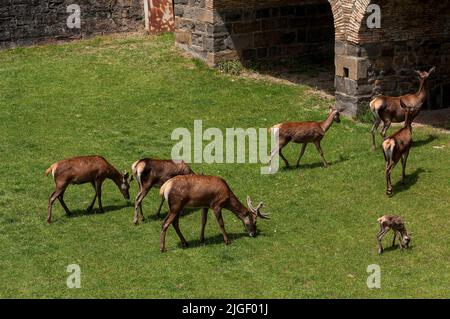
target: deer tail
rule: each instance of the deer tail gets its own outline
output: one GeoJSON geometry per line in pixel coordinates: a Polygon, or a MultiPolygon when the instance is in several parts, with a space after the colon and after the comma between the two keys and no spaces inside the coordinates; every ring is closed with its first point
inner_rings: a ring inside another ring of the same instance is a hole
{"type": "Polygon", "coordinates": [[[384,108],[385,103],[384,99],[380,98],[381,97],[376,97],[370,102],[369,106],[370,110],[376,119],[381,119],[380,113],[384,108]]]}
{"type": "Polygon", "coordinates": [[[166,201],[168,201],[169,194],[172,186],[172,179],[170,179],[167,181],[161,186],[160,191],[159,193],[161,198],[165,198],[166,201]]]}
{"type": "Polygon", "coordinates": [[[141,175],[145,168],[145,162],[141,159],[132,164],[132,172],[136,179],[139,184],[141,184],[141,175]]]}
{"type": "Polygon", "coordinates": [[[388,138],[382,144],[382,146],[386,161],[387,160],[391,160],[392,158],[395,146],[395,140],[388,138]]]}
{"type": "Polygon", "coordinates": [[[48,168],[47,169],[45,172],[45,176],[47,176],[51,173],[53,174],[55,167],[56,169],[56,164],[57,163],[53,164],[48,168]]]}

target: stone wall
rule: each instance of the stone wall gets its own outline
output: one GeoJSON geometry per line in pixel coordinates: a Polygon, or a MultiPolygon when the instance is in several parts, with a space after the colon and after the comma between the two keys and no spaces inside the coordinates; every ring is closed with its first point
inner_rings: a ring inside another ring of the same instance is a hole
{"type": "Polygon", "coordinates": [[[428,103],[423,107],[436,109],[444,107],[450,107],[449,91],[450,87],[450,4],[444,1],[432,0],[428,1],[414,0],[381,0],[377,2],[381,8],[382,29],[369,29],[365,22],[366,15],[361,24],[357,44],[346,42],[336,43],[336,95],[339,103],[354,113],[363,113],[367,108],[368,102],[375,94],[391,95],[395,96],[417,91],[419,82],[414,70],[429,70],[432,66],[436,66],[436,72],[430,79],[430,91],[428,103]],[[354,74],[345,75],[344,68],[355,70],[354,74]]]}
{"type": "Polygon", "coordinates": [[[9,47],[19,45],[28,45],[44,41],[65,40],[80,38],[92,35],[144,30],[144,9],[142,0],[1,0],[0,5],[0,47],[9,47]],[[65,12],[70,4],[78,4],[81,8],[81,29],[71,29],[67,27],[66,21],[70,13],[65,12]]]}
{"type": "Polygon", "coordinates": [[[222,1],[217,3],[213,10],[207,7],[207,1],[185,0],[175,0],[175,6],[177,43],[195,55],[213,65],[225,60],[239,59],[243,61],[265,60],[282,57],[325,56],[333,56],[334,40],[334,33],[333,18],[330,5],[326,0],[312,0],[299,2],[290,0],[278,1],[274,3],[270,1],[260,1],[253,4],[246,1],[241,1],[242,6],[232,4],[237,0],[222,1]]]}

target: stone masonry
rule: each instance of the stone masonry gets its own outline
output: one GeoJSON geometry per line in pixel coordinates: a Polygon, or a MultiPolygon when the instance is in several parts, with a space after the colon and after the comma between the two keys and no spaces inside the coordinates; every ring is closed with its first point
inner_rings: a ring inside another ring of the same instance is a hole
{"type": "Polygon", "coordinates": [[[120,32],[131,32],[144,30],[144,4],[142,0],[1,0],[0,5],[0,48],[21,45],[27,45],[47,41],[76,39],[92,35],[105,34],[120,32]],[[72,13],[67,13],[67,7],[71,4],[78,4],[81,9],[81,29],[71,29],[67,27],[67,18],[72,13]]]}
{"type": "Polygon", "coordinates": [[[413,70],[418,69],[424,70],[436,65],[437,71],[430,81],[430,99],[427,107],[437,108],[450,106],[449,90],[450,86],[450,2],[437,0],[424,1],[418,0],[244,0],[174,0],[175,8],[176,44],[211,65],[230,60],[244,61],[277,59],[283,57],[301,58],[306,55],[318,57],[325,56],[334,50],[336,71],[335,76],[336,98],[338,106],[345,107],[348,114],[355,116],[367,110],[369,100],[376,94],[399,95],[417,90],[418,82],[413,70]],[[367,21],[372,13],[369,9],[371,4],[377,4],[381,9],[381,29],[368,29],[367,21]]]}

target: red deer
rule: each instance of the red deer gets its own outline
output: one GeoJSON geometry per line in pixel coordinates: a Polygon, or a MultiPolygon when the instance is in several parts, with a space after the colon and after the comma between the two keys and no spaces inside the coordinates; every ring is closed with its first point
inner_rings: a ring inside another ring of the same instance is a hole
{"type": "Polygon", "coordinates": [[[405,179],[405,171],[410,149],[412,145],[412,124],[411,113],[415,110],[411,110],[400,100],[401,106],[405,111],[405,122],[404,127],[386,139],[382,144],[382,148],[386,164],[385,173],[386,177],[387,189],[386,194],[391,196],[393,192],[391,178],[391,172],[400,159],[402,163],[402,183],[405,179]]]}
{"type": "Polygon", "coordinates": [[[325,168],[329,164],[325,158],[320,143],[328,129],[332,126],[333,122],[340,123],[340,110],[331,108],[330,112],[325,120],[321,122],[289,122],[278,124],[269,129],[273,133],[275,129],[279,129],[279,145],[272,150],[269,163],[270,164],[274,156],[278,153],[285,163],[286,167],[289,167],[289,163],[282,153],[282,149],[290,142],[302,144],[300,155],[298,159],[296,167],[298,168],[302,157],[306,149],[307,143],[314,143],[323,161],[325,168]]]}
{"type": "MultiPolygon", "coordinates": [[[[163,160],[146,158],[136,161],[132,166],[132,171],[135,177],[139,187],[139,191],[136,197],[135,204],[135,213],[133,222],[136,226],[138,223],[138,214],[139,212],[143,221],[144,217],[142,209],[142,202],[150,190],[154,186],[161,187],[166,181],[178,175],[195,174],[185,162],[175,162],[171,160],[163,160]]],[[[157,214],[158,218],[160,216],[160,212],[164,202],[164,198],[162,198],[157,214]]]]}
{"type": "Polygon", "coordinates": [[[431,74],[435,71],[435,67],[432,67],[429,72],[423,71],[416,71],[420,81],[420,84],[418,92],[413,94],[409,94],[397,97],[381,96],[375,97],[370,103],[370,109],[374,116],[375,120],[371,131],[372,137],[372,150],[375,150],[375,134],[381,122],[383,122],[383,127],[381,133],[383,139],[386,139],[386,133],[392,123],[399,123],[405,121],[405,111],[400,104],[401,99],[406,105],[414,110],[411,114],[411,122],[418,115],[423,104],[427,98],[427,86],[428,82],[427,80],[431,74]]]}
{"type": "Polygon", "coordinates": [[[172,178],[163,185],[160,190],[160,196],[166,199],[169,205],[169,212],[162,225],[162,229],[160,237],[160,248],[161,252],[166,251],[165,246],[165,238],[168,227],[172,224],[181,241],[183,247],[187,247],[187,242],[180,231],[178,222],[180,214],[184,208],[202,208],[202,225],[200,238],[200,242],[204,243],[204,232],[207,219],[208,208],[212,209],[216,217],[226,245],[231,244],[224,227],[222,215],[222,209],[224,208],[234,213],[238,219],[242,221],[245,228],[251,237],[256,237],[256,223],[257,217],[268,219],[268,215],[262,212],[263,202],[259,203],[255,209],[249,196],[247,202],[248,207],[245,207],[234,194],[226,182],[221,178],[216,176],[196,175],[183,175],[172,178]]]}
{"type": "Polygon", "coordinates": [[[378,247],[378,254],[382,254],[383,250],[382,242],[381,241],[388,231],[392,229],[394,232],[394,237],[393,241],[392,246],[394,246],[397,235],[399,236],[400,245],[401,249],[409,248],[410,243],[412,234],[407,232],[404,221],[400,217],[391,215],[386,215],[379,218],[378,222],[380,226],[380,229],[377,235],[378,247]]]}
{"type": "Polygon", "coordinates": [[[129,189],[130,187],[128,179],[129,173],[122,174],[114,167],[106,161],[106,159],[100,156],[82,156],[65,159],[57,162],[52,165],[46,170],[45,175],[52,174],[55,182],[55,190],[50,196],[48,202],[48,211],[47,222],[51,224],[52,206],[57,198],[68,216],[70,212],[64,201],[64,194],[67,188],[71,184],[78,184],[91,183],[95,191],[95,195],[93,200],[87,210],[91,211],[98,197],[99,211],[104,212],[101,199],[101,190],[103,182],[107,179],[111,179],[118,187],[125,199],[129,200],[129,189]]]}

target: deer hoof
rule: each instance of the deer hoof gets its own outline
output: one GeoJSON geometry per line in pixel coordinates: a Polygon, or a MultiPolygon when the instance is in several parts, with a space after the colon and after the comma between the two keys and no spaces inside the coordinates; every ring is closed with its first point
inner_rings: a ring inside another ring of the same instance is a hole
{"type": "Polygon", "coordinates": [[[162,248],[161,247],[160,252],[163,253],[167,252],[167,249],[166,248],[162,248]]]}
{"type": "Polygon", "coordinates": [[[185,243],[182,243],[182,247],[185,248],[187,248],[189,246],[187,242],[183,242],[185,243]]]}
{"type": "Polygon", "coordinates": [[[393,194],[393,190],[391,189],[389,189],[386,191],[386,195],[391,196],[393,194]]]}
{"type": "Polygon", "coordinates": [[[378,251],[378,255],[381,255],[383,253],[383,249],[379,249],[378,251]]]}

